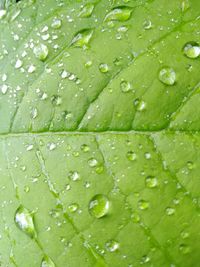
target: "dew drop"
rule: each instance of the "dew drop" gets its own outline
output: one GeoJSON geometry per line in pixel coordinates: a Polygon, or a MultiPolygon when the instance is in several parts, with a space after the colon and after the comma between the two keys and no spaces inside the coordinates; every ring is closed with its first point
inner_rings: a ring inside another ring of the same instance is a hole
{"type": "Polygon", "coordinates": [[[81,149],[83,152],[87,152],[91,150],[90,149],[88,145],[87,144],[83,144],[81,147],[81,149]]]}
{"type": "Polygon", "coordinates": [[[154,188],[158,186],[158,182],[157,178],[152,176],[148,176],[146,179],[146,186],[149,188],[154,188]]]}
{"type": "Polygon", "coordinates": [[[188,57],[188,58],[195,59],[199,57],[200,55],[200,47],[198,43],[194,42],[188,42],[190,43],[186,43],[183,49],[184,55],[188,57]]]}
{"type": "Polygon", "coordinates": [[[36,237],[36,233],[34,224],[33,219],[33,214],[32,216],[31,212],[21,205],[20,205],[18,209],[16,211],[14,219],[16,224],[20,230],[21,230],[32,238],[36,237]]]}
{"type": "Polygon", "coordinates": [[[113,9],[106,15],[105,20],[106,22],[113,21],[127,21],[131,16],[133,9],[133,8],[126,6],[118,6],[120,7],[116,7],[113,9]]]}
{"type": "Polygon", "coordinates": [[[77,203],[73,203],[69,205],[68,208],[69,212],[71,213],[75,213],[78,209],[79,207],[77,203]]]}
{"type": "Polygon", "coordinates": [[[163,83],[167,85],[174,85],[176,80],[176,75],[175,71],[172,68],[166,67],[162,69],[161,69],[159,73],[159,80],[163,83]]]}
{"type": "Polygon", "coordinates": [[[94,158],[92,158],[88,160],[88,163],[90,167],[96,167],[98,165],[98,161],[94,158]]]}
{"type": "Polygon", "coordinates": [[[7,12],[6,10],[2,9],[0,11],[0,20],[4,18],[7,12]]]}
{"type": "Polygon", "coordinates": [[[135,223],[139,223],[140,221],[140,217],[138,213],[132,213],[131,217],[133,222],[135,223]]]}
{"type": "Polygon", "coordinates": [[[42,260],[41,265],[41,267],[55,267],[55,265],[51,258],[46,255],[45,255],[42,260]]]}
{"type": "Polygon", "coordinates": [[[91,16],[93,12],[94,8],[94,4],[90,3],[88,3],[83,6],[82,7],[80,12],[78,16],[82,18],[87,18],[91,16]]]}
{"type": "Polygon", "coordinates": [[[35,46],[33,51],[35,55],[39,60],[43,61],[47,58],[49,51],[47,46],[43,44],[37,44],[39,45],[35,46]]]}
{"type": "Polygon", "coordinates": [[[98,194],[94,196],[89,203],[89,210],[90,214],[96,218],[100,218],[106,216],[108,214],[109,210],[109,206],[110,206],[108,198],[104,195],[102,194],[98,194]]]}
{"type": "Polygon", "coordinates": [[[74,38],[72,40],[70,45],[74,47],[78,47],[80,48],[87,47],[92,37],[93,33],[93,29],[84,29],[80,31],[74,36],[74,38]]]}
{"type": "Polygon", "coordinates": [[[126,155],[127,159],[131,161],[135,161],[137,157],[136,153],[132,151],[128,151],[126,155]]]}
{"type": "Polygon", "coordinates": [[[5,84],[4,84],[1,86],[1,90],[2,94],[6,94],[8,90],[8,86],[5,84]]]}
{"type": "Polygon", "coordinates": [[[17,69],[21,68],[23,64],[22,60],[18,59],[17,60],[15,64],[15,68],[17,69]]]}
{"type": "Polygon", "coordinates": [[[149,20],[145,20],[143,24],[144,29],[147,30],[151,29],[152,27],[152,22],[149,20]]]}
{"type": "Polygon", "coordinates": [[[122,81],[120,84],[121,91],[125,93],[130,91],[131,89],[131,84],[130,83],[126,81],[122,81]]]}
{"type": "Polygon", "coordinates": [[[149,207],[149,202],[148,202],[144,200],[140,200],[138,203],[138,205],[139,209],[144,210],[148,209],[149,207]]]}
{"type": "Polygon", "coordinates": [[[56,106],[57,106],[61,105],[62,101],[62,98],[61,97],[57,95],[53,95],[51,99],[52,104],[56,106]]]}
{"type": "Polygon", "coordinates": [[[52,22],[51,27],[54,29],[59,29],[62,25],[62,21],[60,19],[56,18],[54,18],[52,22]]]}
{"type": "Polygon", "coordinates": [[[184,12],[190,8],[190,5],[189,0],[183,0],[181,3],[181,8],[182,12],[184,12]]]}
{"type": "Polygon", "coordinates": [[[106,246],[105,244],[106,249],[110,252],[114,252],[118,250],[119,248],[119,243],[117,241],[113,240],[108,240],[110,241],[106,242],[106,246]]]}
{"type": "Polygon", "coordinates": [[[167,207],[166,210],[166,214],[169,216],[174,215],[175,211],[175,209],[170,207],[167,207]]]}
{"type": "Polygon", "coordinates": [[[191,251],[191,249],[188,245],[182,244],[179,246],[179,251],[180,249],[181,253],[185,255],[185,254],[189,254],[191,251]]]}
{"type": "Polygon", "coordinates": [[[109,70],[109,68],[107,64],[105,63],[101,63],[99,66],[99,68],[100,72],[105,73],[107,73],[109,70]]]}
{"type": "Polygon", "coordinates": [[[68,177],[73,181],[81,180],[80,179],[80,174],[76,171],[71,171],[70,173],[69,171],[68,177]]]}

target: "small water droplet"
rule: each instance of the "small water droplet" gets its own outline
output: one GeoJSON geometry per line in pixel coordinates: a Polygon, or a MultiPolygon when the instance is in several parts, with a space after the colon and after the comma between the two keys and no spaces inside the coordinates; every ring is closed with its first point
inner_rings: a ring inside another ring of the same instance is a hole
{"type": "Polygon", "coordinates": [[[8,86],[5,84],[4,84],[1,86],[1,90],[2,94],[6,94],[8,90],[8,86]]]}
{"type": "Polygon", "coordinates": [[[62,101],[62,98],[61,97],[57,95],[53,95],[51,99],[52,104],[56,106],[57,106],[61,105],[62,101]]]}
{"type": "Polygon", "coordinates": [[[159,73],[159,80],[163,83],[167,85],[174,85],[176,80],[176,75],[175,71],[172,68],[166,67],[162,69],[161,69],[159,73]]]}
{"type": "Polygon", "coordinates": [[[14,219],[16,224],[20,230],[21,230],[32,238],[36,237],[36,233],[34,224],[33,219],[33,214],[32,216],[31,212],[21,205],[20,205],[18,209],[16,211],[14,219]]]}
{"type": "Polygon", "coordinates": [[[187,164],[187,168],[190,170],[194,169],[195,165],[192,161],[188,161],[187,164]]]}
{"type": "Polygon", "coordinates": [[[140,200],[138,203],[138,205],[139,209],[144,210],[148,209],[149,207],[149,202],[148,202],[144,200],[140,200]]]}
{"type": "Polygon", "coordinates": [[[38,116],[38,112],[37,108],[33,108],[31,111],[31,118],[34,119],[38,116]]]}
{"type": "Polygon", "coordinates": [[[134,223],[139,223],[140,222],[140,218],[139,214],[135,213],[132,213],[131,217],[134,223]]]}
{"type": "Polygon", "coordinates": [[[56,144],[54,143],[49,143],[48,146],[48,148],[50,151],[55,150],[56,146],[56,144]]]}
{"type": "Polygon", "coordinates": [[[68,209],[70,213],[74,213],[78,210],[79,206],[77,203],[73,203],[69,205],[68,208],[68,209]]]}
{"type": "Polygon", "coordinates": [[[199,57],[200,55],[200,47],[198,43],[194,42],[188,42],[190,43],[186,43],[183,49],[184,55],[188,57],[188,58],[195,59],[199,57]]]}
{"type": "Polygon", "coordinates": [[[92,30],[94,29],[84,29],[80,31],[74,36],[70,45],[74,47],[77,47],[82,48],[87,47],[92,37],[94,31],[92,30]]]}
{"type": "Polygon", "coordinates": [[[127,21],[131,16],[133,9],[133,8],[126,6],[119,6],[114,8],[106,15],[105,20],[106,22],[113,21],[127,21]]]}
{"type": "Polygon", "coordinates": [[[131,84],[128,82],[124,80],[124,82],[123,80],[120,84],[121,91],[125,93],[130,91],[131,89],[131,84]]]}
{"type": "Polygon", "coordinates": [[[62,22],[60,19],[56,18],[54,18],[52,22],[51,26],[53,29],[57,29],[61,28],[62,22]]]}
{"type": "Polygon", "coordinates": [[[98,161],[94,158],[92,158],[88,160],[88,163],[90,167],[94,167],[98,165],[98,161]]]}
{"type": "Polygon", "coordinates": [[[76,171],[71,171],[70,173],[69,171],[68,177],[73,181],[81,180],[80,179],[80,174],[76,171]]]}
{"type": "Polygon", "coordinates": [[[146,179],[146,186],[149,188],[154,188],[158,186],[158,182],[157,178],[152,176],[148,176],[146,179]]]}
{"type": "Polygon", "coordinates": [[[56,267],[54,263],[51,258],[46,255],[43,257],[41,264],[41,267],[56,267]]]}
{"type": "Polygon", "coordinates": [[[131,161],[135,161],[137,157],[136,153],[132,151],[128,151],[126,155],[127,159],[131,161]]]}
{"type": "Polygon", "coordinates": [[[185,244],[181,244],[179,247],[179,248],[181,252],[181,253],[185,255],[185,254],[189,254],[191,251],[191,250],[190,246],[189,246],[185,244]]]}
{"type": "Polygon", "coordinates": [[[109,70],[109,66],[105,63],[101,63],[99,66],[99,70],[103,73],[107,73],[109,70]]]}
{"type": "Polygon", "coordinates": [[[83,152],[87,152],[91,150],[90,149],[88,145],[87,144],[83,144],[81,147],[81,149],[83,152]]]}
{"type": "Polygon", "coordinates": [[[175,211],[175,209],[170,207],[167,207],[166,210],[166,214],[169,216],[174,215],[175,211]]]}
{"type": "Polygon", "coordinates": [[[149,20],[145,20],[143,24],[144,29],[147,30],[151,29],[152,27],[152,22],[149,20]]]}
{"type": "Polygon", "coordinates": [[[4,18],[7,13],[8,12],[4,9],[1,9],[0,12],[0,20],[4,18]]]}
{"type": "Polygon", "coordinates": [[[94,8],[94,4],[90,3],[88,3],[83,6],[82,7],[80,12],[78,16],[82,18],[87,18],[91,16],[93,12],[94,8]]]}
{"type": "Polygon", "coordinates": [[[190,8],[190,4],[189,0],[183,0],[181,3],[181,8],[182,12],[184,12],[190,8]]]}
{"type": "Polygon", "coordinates": [[[28,73],[32,73],[35,72],[36,68],[34,65],[30,65],[28,68],[28,73]]]}
{"type": "Polygon", "coordinates": [[[34,47],[33,51],[35,55],[39,60],[43,61],[47,58],[49,51],[47,46],[43,44],[38,44],[38,45],[34,47]]]}
{"type": "Polygon", "coordinates": [[[15,68],[17,69],[21,68],[23,64],[22,60],[18,59],[17,60],[15,64],[15,68]]]}
{"type": "Polygon", "coordinates": [[[108,214],[109,210],[109,206],[110,206],[108,198],[104,195],[102,194],[98,194],[94,196],[89,203],[89,210],[90,214],[96,218],[100,218],[106,216],[108,214]]]}
{"type": "Polygon", "coordinates": [[[119,248],[119,242],[118,242],[114,240],[110,240],[108,241],[107,241],[105,246],[108,251],[110,252],[114,252],[118,250],[119,248]]]}
{"type": "Polygon", "coordinates": [[[140,264],[145,264],[149,262],[150,262],[150,257],[146,255],[144,255],[141,259],[140,264]]]}

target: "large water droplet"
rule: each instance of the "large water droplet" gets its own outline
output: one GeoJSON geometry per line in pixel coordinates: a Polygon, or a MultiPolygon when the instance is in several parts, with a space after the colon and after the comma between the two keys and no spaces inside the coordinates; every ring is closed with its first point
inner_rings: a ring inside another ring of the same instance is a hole
{"type": "Polygon", "coordinates": [[[54,262],[50,259],[51,258],[45,255],[42,260],[41,265],[41,267],[55,267],[55,266],[54,262]]]}
{"type": "Polygon", "coordinates": [[[94,9],[94,4],[90,3],[85,4],[84,7],[83,5],[79,14],[79,17],[84,18],[90,17],[91,16],[94,9]]]}
{"type": "Polygon", "coordinates": [[[107,250],[110,252],[114,252],[119,249],[119,243],[117,241],[113,240],[108,240],[110,241],[106,242],[106,246],[105,244],[107,250]]]}
{"type": "Polygon", "coordinates": [[[126,6],[118,6],[120,7],[116,7],[113,9],[106,15],[105,20],[106,21],[127,21],[131,16],[131,14],[133,10],[133,8],[126,6]]]}
{"type": "Polygon", "coordinates": [[[37,44],[39,45],[35,46],[33,51],[35,55],[39,60],[43,61],[47,58],[49,51],[47,46],[43,44],[37,44]]]}
{"type": "Polygon", "coordinates": [[[36,237],[36,233],[34,224],[33,220],[33,216],[31,212],[21,205],[20,205],[18,209],[16,211],[14,219],[16,224],[20,230],[21,230],[32,238],[36,237]]]}
{"type": "Polygon", "coordinates": [[[154,188],[158,186],[158,182],[157,178],[152,176],[148,176],[146,179],[146,186],[149,188],[154,188]]]}
{"type": "Polygon", "coordinates": [[[189,58],[195,59],[196,58],[200,56],[200,47],[198,43],[194,42],[188,42],[190,43],[186,43],[183,49],[184,54],[189,58]]]}
{"type": "Polygon", "coordinates": [[[94,196],[89,203],[89,211],[91,215],[97,218],[99,218],[103,217],[108,214],[109,208],[109,201],[107,197],[105,195],[101,194],[98,194],[94,196]]]}
{"type": "Polygon", "coordinates": [[[161,69],[159,73],[159,80],[163,83],[167,85],[174,85],[176,80],[176,75],[175,71],[172,68],[166,67],[162,69],[161,69]]]}
{"type": "Polygon", "coordinates": [[[70,45],[74,47],[78,47],[80,48],[87,47],[92,37],[93,33],[93,29],[84,29],[80,31],[76,34],[72,40],[72,41],[70,45]]]}

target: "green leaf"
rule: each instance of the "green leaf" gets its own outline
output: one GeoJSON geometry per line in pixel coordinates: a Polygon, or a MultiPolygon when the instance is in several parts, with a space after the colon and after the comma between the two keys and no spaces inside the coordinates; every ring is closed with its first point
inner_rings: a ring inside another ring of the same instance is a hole
{"type": "Polygon", "coordinates": [[[10,6],[5,12],[0,14],[0,188],[1,217],[0,226],[0,266],[35,267],[39,266],[76,267],[137,267],[142,266],[161,267],[198,267],[200,259],[199,255],[200,243],[199,232],[200,218],[199,214],[200,130],[199,88],[200,52],[200,2],[196,0],[179,1],[147,0],[86,1],[82,0],[55,1],[51,0],[24,0],[10,6]]]}

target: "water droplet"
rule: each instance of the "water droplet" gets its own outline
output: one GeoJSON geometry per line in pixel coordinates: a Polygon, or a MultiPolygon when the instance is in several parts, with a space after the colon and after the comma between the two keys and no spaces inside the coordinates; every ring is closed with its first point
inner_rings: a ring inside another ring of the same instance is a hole
{"type": "Polygon", "coordinates": [[[140,200],[138,203],[138,205],[139,209],[144,210],[148,209],[149,207],[149,202],[148,202],[144,200],[140,200]]]}
{"type": "Polygon", "coordinates": [[[146,186],[149,188],[154,188],[158,186],[158,182],[157,178],[152,176],[148,176],[146,179],[146,186]]]}
{"type": "Polygon", "coordinates": [[[53,95],[51,99],[52,104],[56,106],[57,106],[61,105],[62,101],[62,98],[61,97],[57,95],[53,95]]]}
{"type": "Polygon", "coordinates": [[[48,148],[50,151],[55,150],[56,146],[56,144],[54,143],[49,143],[48,146],[48,148]]]}
{"type": "Polygon", "coordinates": [[[106,15],[105,20],[106,21],[127,21],[131,16],[133,9],[133,8],[126,6],[118,6],[120,7],[116,7],[113,9],[106,15]]]}
{"type": "Polygon", "coordinates": [[[146,106],[146,102],[142,101],[144,100],[139,100],[137,103],[137,105],[135,101],[137,111],[141,111],[145,110],[146,106]]]}
{"type": "Polygon", "coordinates": [[[109,68],[107,64],[105,63],[101,63],[99,66],[99,70],[103,73],[107,73],[109,70],[109,68]]]}
{"type": "Polygon", "coordinates": [[[90,167],[94,167],[98,165],[98,161],[94,158],[92,158],[88,160],[88,163],[90,167]]]}
{"type": "Polygon", "coordinates": [[[90,149],[88,145],[84,144],[81,146],[81,150],[84,152],[86,152],[90,151],[90,149]]]}
{"type": "Polygon", "coordinates": [[[144,264],[149,262],[150,261],[150,257],[146,255],[144,255],[141,259],[140,264],[144,264]]]}
{"type": "Polygon", "coordinates": [[[91,215],[97,218],[99,218],[103,217],[108,214],[110,204],[108,198],[104,195],[102,194],[98,194],[94,196],[89,203],[89,211],[91,215]]]}
{"type": "Polygon", "coordinates": [[[113,240],[108,240],[110,241],[106,242],[106,246],[105,244],[106,249],[110,252],[114,252],[118,250],[119,248],[119,243],[117,241],[113,240]]]}
{"type": "Polygon", "coordinates": [[[181,3],[181,8],[182,12],[184,12],[190,8],[190,5],[189,0],[183,0],[181,3]]]}
{"type": "Polygon", "coordinates": [[[21,68],[23,64],[22,60],[18,59],[17,60],[15,64],[15,68],[17,69],[21,68]]]}
{"type": "Polygon", "coordinates": [[[136,153],[132,151],[128,151],[126,155],[128,159],[128,160],[133,161],[135,161],[137,157],[136,153]]]}
{"type": "Polygon", "coordinates": [[[82,7],[80,12],[78,16],[82,18],[87,18],[91,16],[94,9],[94,4],[90,3],[88,3],[83,6],[82,7]]]}
{"type": "Polygon", "coordinates": [[[76,171],[71,171],[70,173],[69,171],[68,177],[73,181],[81,180],[80,179],[80,174],[76,171]]]}
{"type": "Polygon", "coordinates": [[[51,259],[51,258],[46,255],[45,255],[42,260],[41,265],[41,267],[56,267],[54,263],[51,259]]]}
{"type": "Polygon", "coordinates": [[[19,228],[21,230],[31,237],[32,238],[36,237],[36,233],[34,224],[33,220],[33,216],[30,211],[25,208],[21,205],[20,205],[18,209],[16,211],[14,219],[16,224],[19,228]]]}
{"type": "Polygon", "coordinates": [[[143,24],[144,29],[147,30],[151,29],[152,27],[152,22],[149,20],[145,20],[143,24]]]}
{"type": "Polygon", "coordinates": [[[183,231],[181,233],[181,238],[186,239],[191,235],[187,232],[183,231]]]}
{"type": "Polygon", "coordinates": [[[192,161],[188,161],[187,164],[187,168],[190,170],[194,169],[195,165],[192,161]]]}
{"type": "Polygon", "coordinates": [[[189,254],[191,252],[191,248],[187,245],[183,244],[181,244],[179,248],[181,252],[181,253],[185,255],[185,254],[189,254]]]}
{"type": "Polygon", "coordinates": [[[186,43],[183,49],[184,54],[189,58],[190,58],[194,59],[199,57],[200,55],[200,47],[198,43],[194,42],[188,42],[190,43],[186,43]]]}
{"type": "Polygon", "coordinates": [[[1,86],[1,90],[2,94],[6,94],[8,90],[8,86],[5,84],[4,84],[1,86]]]}
{"type": "Polygon", "coordinates": [[[79,207],[77,203],[73,203],[69,205],[68,208],[69,212],[72,213],[76,212],[77,211],[79,207]]]}
{"type": "Polygon", "coordinates": [[[0,11],[0,20],[4,18],[7,12],[6,10],[2,9],[0,11]]]}
{"type": "Polygon", "coordinates": [[[167,207],[166,210],[166,214],[169,216],[173,215],[175,213],[175,209],[170,207],[167,207]]]}
{"type": "Polygon", "coordinates": [[[33,51],[35,55],[39,60],[43,61],[47,58],[49,51],[47,46],[43,44],[38,44],[38,45],[34,47],[33,51]]]}
{"type": "Polygon", "coordinates": [[[175,71],[172,68],[166,67],[162,69],[161,69],[159,73],[159,80],[163,83],[167,85],[174,85],[176,80],[176,75],[175,71]]]}
{"type": "Polygon", "coordinates": [[[56,18],[54,18],[52,22],[51,27],[54,29],[59,29],[61,27],[62,23],[62,21],[60,19],[56,18]]]}
{"type": "Polygon", "coordinates": [[[72,40],[72,41],[70,45],[74,47],[78,47],[80,48],[87,47],[92,37],[93,33],[93,29],[84,29],[80,31],[76,34],[72,40]]]}
{"type": "Polygon", "coordinates": [[[147,152],[145,154],[145,158],[148,159],[152,158],[151,157],[151,154],[147,152]]]}
{"type": "Polygon", "coordinates": [[[31,118],[34,119],[38,116],[38,112],[37,108],[33,108],[31,111],[31,118]]]}
{"type": "Polygon", "coordinates": [[[131,89],[131,84],[130,83],[126,81],[122,81],[120,84],[121,91],[127,93],[125,92],[129,92],[131,89]]]}
{"type": "Polygon", "coordinates": [[[131,216],[132,219],[134,223],[139,223],[140,222],[140,218],[139,214],[135,213],[134,212],[131,216]]]}
{"type": "Polygon", "coordinates": [[[30,65],[28,68],[28,73],[32,73],[35,72],[36,68],[34,65],[30,65]]]}

